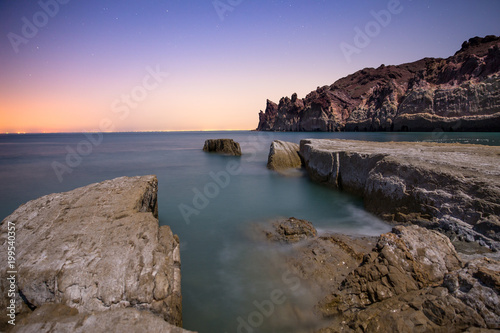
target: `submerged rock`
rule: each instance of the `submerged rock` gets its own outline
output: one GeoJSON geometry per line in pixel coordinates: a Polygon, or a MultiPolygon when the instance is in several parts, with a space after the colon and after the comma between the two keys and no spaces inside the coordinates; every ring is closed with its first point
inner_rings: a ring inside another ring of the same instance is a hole
{"type": "MultiPolygon", "coordinates": [[[[17,275],[16,314],[21,315],[37,316],[31,311],[50,303],[64,305],[78,311],[81,319],[91,315],[96,319],[124,317],[125,311],[118,315],[109,311],[127,308],[150,312],[153,316],[143,314],[145,318],[156,317],[173,325],[181,326],[182,321],[180,255],[178,237],[173,234],[168,226],[159,226],[157,200],[157,180],[155,176],[123,177],[83,187],[64,193],[51,194],[26,203],[5,219],[0,227],[1,260],[7,263],[7,226],[16,224],[16,263],[17,275]],[[106,311],[106,315],[98,313],[106,311]]],[[[4,296],[0,300],[0,307],[5,308],[9,300],[4,296]]],[[[3,291],[7,290],[7,280],[2,278],[0,286],[3,291]]],[[[53,323],[36,327],[48,331],[53,323]]]]}
{"type": "Polygon", "coordinates": [[[233,139],[207,139],[204,144],[203,151],[210,152],[219,153],[229,155],[240,156],[242,155],[240,145],[238,142],[233,141],[233,139]]]}
{"type": "Polygon", "coordinates": [[[272,170],[276,170],[278,171],[293,168],[299,168],[302,166],[302,162],[298,152],[300,148],[298,144],[283,141],[279,140],[274,140],[271,144],[268,159],[267,167],[272,170]]]}

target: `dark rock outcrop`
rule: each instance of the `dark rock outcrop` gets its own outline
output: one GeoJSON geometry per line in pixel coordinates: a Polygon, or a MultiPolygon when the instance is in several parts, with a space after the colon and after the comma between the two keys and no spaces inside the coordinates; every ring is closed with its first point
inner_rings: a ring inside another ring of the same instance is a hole
{"type": "MultiPolygon", "coordinates": [[[[53,310],[31,311],[35,309],[43,309],[48,304],[58,304],[72,309],[62,312],[71,317],[60,326],[61,330],[77,328],[83,319],[91,332],[97,323],[91,323],[89,317],[112,325],[111,318],[123,318],[128,315],[148,321],[150,317],[177,326],[182,325],[180,254],[179,241],[168,226],[160,226],[157,217],[157,180],[155,176],[123,177],[75,189],[70,192],[51,194],[26,203],[5,219],[0,227],[1,261],[7,263],[7,229],[10,222],[16,225],[16,263],[17,277],[16,310],[19,320],[26,316],[25,323],[34,323],[27,330],[41,332],[50,331],[52,325],[57,325],[58,311],[54,312],[53,321],[47,314],[53,310]],[[39,323],[40,312],[47,324],[39,323]]],[[[0,285],[2,295],[6,295],[7,281],[2,278],[0,285]]],[[[1,297],[0,306],[5,308],[9,299],[1,297]]],[[[156,327],[157,324],[143,322],[145,326],[156,327]]]]}
{"type": "Polygon", "coordinates": [[[330,86],[319,87],[300,100],[294,93],[291,98],[283,97],[277,105],[268,99],[265,112],[260,111],[257,130],[264,131],[440,131],[500,131],[500,37],[488,36],[484,38],[475,37],[464,43],[456,54],[446,59],[425,58],[415,62],[392,66],[381,65],[378,69],[366,68],[337,81],[330,86]]]}
{"type": "Polygon", "coordinates": [[[229,155],[240,156],[242,155],[240,146],[238,142],[233,141],[233,139],[207,139],[204,144],[203,151],[224,154],[229,155]]]}
{"type": "Polygon", "coordinates": [[[301,141],[301,153],[308,173],[312,180],[362,196],[367,209],[388,221],[419,223],[431,228],[453,228],[453,232],[465,232],[471,240],[482,241],[483,244],[497,250],[495,229],[483,228],[480,223],[492,224],[496,217],[500,215],[500,166],[498,162],[500,147],[474,145],[394,142],[367,142],[361,141],[308,139],[301,141]]]}
{"type": "Polygon", "coordinates": [[[300,148],[298,144],[277,140],[275,140],[271,143],[267,166],[269,169],[278,171],[293,168],[299,168],[302,166],[302,162],[299,153],[300,148]]]}

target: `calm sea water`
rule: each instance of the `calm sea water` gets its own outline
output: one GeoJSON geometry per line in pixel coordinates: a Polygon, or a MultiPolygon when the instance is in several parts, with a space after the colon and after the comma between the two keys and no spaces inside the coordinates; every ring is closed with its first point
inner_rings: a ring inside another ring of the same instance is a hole
{"type": "Polygon", "coordinates": [[[428,141],[469,143],[500,146],[500,133],[267,133],[238,131],[232,132],[133,133],[95,134],[89,138],[82,134],[0,135],[0,219],[6,217],[22,203],[46,194],[71,190],[77,187],[117,177],[156,174],[159,181],[159,223],[170,225],[181,241],[183,310],[184,327],[201,333],[242,332],[307,332],[307,320],[294,318],[301,303],[307,303],[309,292],[297,277],[291,276],[274,261],[273,252],[284,250],[255,243],[249,236],[254,225],[282,217],[292,216],[309,220],[322,232],[334,231],[358,234],[375,235],[388,231],[390,227],[364,210],[362,200],[313,184],[305,177],[284,177],[266,169],[267,156],[271,140],[279,139],[298,143],[302,138],[336,138],[378,141],[428,141]],[[227,137],[239,141],[244,155],[240,158],[204,153],[201,149],[206,139],[227,137]]]}

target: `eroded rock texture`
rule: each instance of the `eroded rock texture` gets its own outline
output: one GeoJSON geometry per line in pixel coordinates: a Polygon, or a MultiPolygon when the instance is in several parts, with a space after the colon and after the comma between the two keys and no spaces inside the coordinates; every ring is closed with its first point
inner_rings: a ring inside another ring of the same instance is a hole
{"type": "MultiPolygon", "coordinates": [[[[500,262],[491,258],[464,259],[458,254],[448,237],[436,231],[413,225],[394,227],[392,231],[377,237],[371,237],[330,234],[304,238],[302,242],[287,246],[287,250],[282,252],[278,262],[283,263],[290,274],[296,277],[300,285],[308,290],[305,294],[315,299],[315,317],[310,313],[308,308],[297,306],[295,312],[289,314],[290,320],[297,323],[295,330],[321,332],[473,332],[500,329],[500,262]]],[[[271,237],[270,240],[281,241],[281,238],[271,237]]],[[[273,222],[274,227],[281,225],[273,222]]],[[[306,221],[300,223],[303,227],[306,221]]]]}
{"type": "MultiPolygon", "coordinates": [[[[16,227],[17,299],[17,314],[22,316],[31,314],[32,309],[42,307],[46,304],[58,304],[66,306],[82,314],[95,313],[95,319],[124,315],[109,314],[103,315],[96,313],[129,308],[146,311],[171,324],[180,326],[182,322],[180,256],[178,239],[167,226],[160,226],[157,217],[157,180],[155,176],[123,177],[83,187],[68,192],[51,194],[26,203],[5,219],[0,227],[1,261],[6,262],[7,235],[6,230],[8,222],[14,222],[16,227]]],[[[0,284],[2,296],[7,289],[7,280],[1,279],[0,284]]],[[[0,300],[0,307],[6,308],[8,299],[4,296],[0,300]]],[[[134,317],[139,312],[133,312],[134,317]]]]}
{"type": "Polygon", "coordinates": [[[390,233],[382,235],[373,251],[365,256],[361,265],[354,269],[331,294],[321,302],[319,308],[324,315],[332,319],[330,326],[319,332],[461,332],[467,329],[498,329],[500,325],[499,291],[497,283],[500,262],[489,259],[482,259],[469,262],[464,266],[447,237],[439,233],[416,226],[409,227],[397,227],[390,233]]]}

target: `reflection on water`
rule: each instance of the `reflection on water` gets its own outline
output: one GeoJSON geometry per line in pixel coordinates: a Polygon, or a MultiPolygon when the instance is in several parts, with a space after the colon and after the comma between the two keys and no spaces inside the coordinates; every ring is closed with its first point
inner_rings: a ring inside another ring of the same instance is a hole
{"type": "Polygon", "coordinates": [[[267,155],[271,141],[277,139],[299,143],[302,138],[336,138],[381,141],[428,141],[474,143],[500,145],[500,133],[270,133],[248,132],[185,132],[181,133],[128,133],[104,134],[102,142],[59,182],[52,167],[54,161],[64,163],[68,149],[73,149],[85,137],[81,134],[0,135],[0,200],[0,217],[5,217],[22,203],[49,193],[66,191],[95,182],[122,176],[157,174],[159,181],[158,203],[160,223],[169,225],[181,240],[183,310],[185,328],[204,333],[243,332],[309,332],[311,323],[319,323],[304,309],[309,309],[315,298],[313,285],[287,273],[286,267],[280,264],[280,251],[287,250],[277,246],[260,246],[248,238],[243,230],[252,223],[266,221],[279,217],[295,217],[311,221],[320,233],[333,232],[374,235],[389,231],[390,227],[364,210],[360,199],[312,183],[299,172],[287,177],[266,170],[267,155]],[[205,139],[229,137],[241,143],[243,154],[242,158],[232,158],[201,152],[205,139]],[[229,163],[237,163],[237,172],[229,173],[229,163]],[[180,206],[192,208],[183,215],[180,206]],[[221,175],[228,172],[227,179],[221,175]]]}

